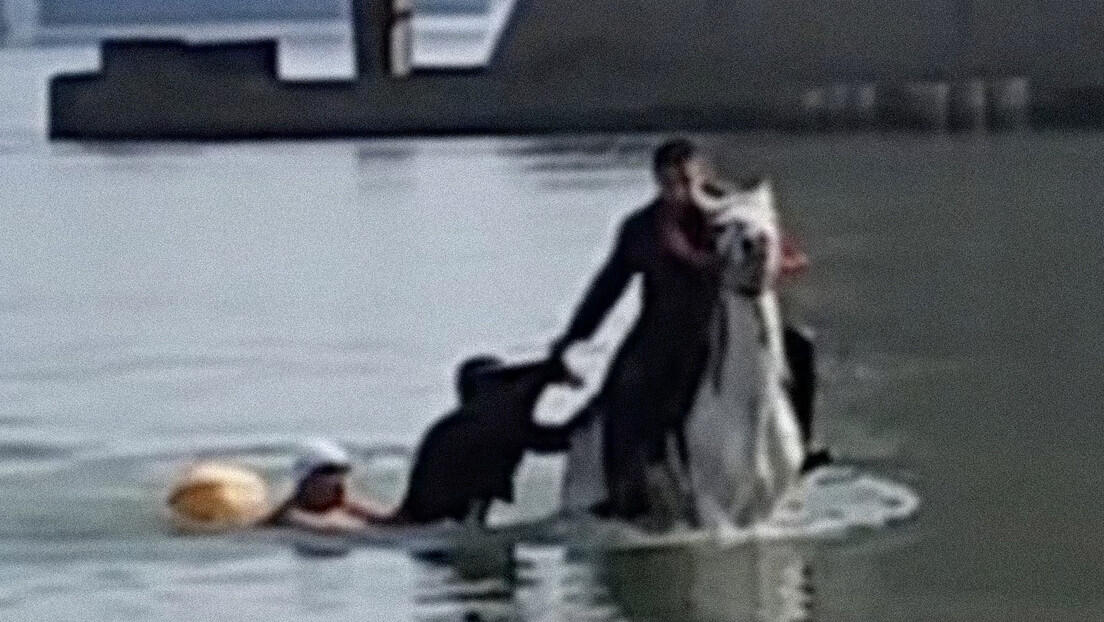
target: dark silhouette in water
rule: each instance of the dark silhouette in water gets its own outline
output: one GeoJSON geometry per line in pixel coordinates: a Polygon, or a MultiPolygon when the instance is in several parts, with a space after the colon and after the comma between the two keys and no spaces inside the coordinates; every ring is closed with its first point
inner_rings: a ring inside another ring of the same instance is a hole
{"type": "Polygon", "coordinates": [[[687,455],[682,423],[690,407],[709,352],[709,328],[717,293],[716,260],[711,251],[711,234],[702,216],[689,199],[689,186],[706,165],[694,145],[684,140],[672,140],[659,147],[654,154],[653,170],[660,193],[655,200],[632,214],[622,223],[612,252],[588,288],[564,334],[553,345],[553,357],[560,357],[569,345],[592,336],[635,275],[642,275],[641,306],[638,318],[615,355],[600,390],[575,420],[602,417],[602,441],[607,503],[598,511],[630,519],[649,512],[645,475],[648,466],[664,460],[667,439],[673,435],[684,465],[687,455]]]}
{"type": "Polygon", "coordinates": [[[426,433],[416,453],[406,496],[389,522],[404,523],[426,523],[445,519],[462,520],[476,518],[481,524],[493,499],[512,502],[514,497],[514,474],[526,450],[545,452],[567,449],[566,428],[540,425],[533,421],[533,410],[544,389],[551,383],[580,383],[559,360],[550,360],[505,367],[494,357],[477,357],[462,365],[457,382],[461,401],[458,408],[435,423],[426,433]]]}
{"type": "Polygon", "coordinates": [[[552,452],[566,450],[570,426],[544,426],[533,421],[533,410],[547,385],[558,382],[580,387],[582,382],[557,359],[505,367],[497,357],[479,356],[462,363],[457,376],[458,408],[429,427],[415,455],[405,497],[397,509],[389,513],[347,499],[345,478],[352,466],[345,451],[329,443],[315,444],[296,466],[302,472],[294,495],[262,522],[267,525],[297,525],[293,510],[321,516],[337,509],[366,524],[387,525],[425,524],[447,519],[484,521],[492,500],[514,501],[514,474],[526,450],[552,452]]]}
{"type": "Polygon", "coordinates": [[[814,450],[812,446],[814,412],[817,387],[815,344],[808,332],[792,325],[786,325],[783,332],[784,353],[792,377],[787,391],[800,429],[806,455],[801,471],[806,472],[833,461],[831,453],[826,449],[814,450]]]}

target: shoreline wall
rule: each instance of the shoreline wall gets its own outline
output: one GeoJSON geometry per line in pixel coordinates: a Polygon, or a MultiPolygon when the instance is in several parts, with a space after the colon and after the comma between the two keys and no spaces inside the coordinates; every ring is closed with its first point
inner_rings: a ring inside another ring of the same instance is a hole
{"type": "Polygon", "coordinates": [[[983,108],[987,127],[1016,127],[1034,120],[1076,119],[1077,105],[1088,111],[1080,121],[1104,124],[1096,88],[1104,83],[1104,3],[1085,3],[1055,11],[1056,3],[1033,0],[931,0],[927,2],[856,0],[733,0],[729,2],[622,0],[582,3],[572,0],[519,0],[490,65],[474,71],[414,70],[408,77],[391,77],[388,59],[391,0],[353,0],[358,78],[350,82],[283,82],[268,67],[269,44],[184,45],[173,42],[107,43],[104,56],[144,58],[127,70],[55,78],[51,85],[51,136],[59,138],[234,138],[363,135],[629,131],[903,127],[932,130],[951,127],[983,108]],[[979,105],[977,88],[962,99],[959,85],[986,80],[979,105]]]}

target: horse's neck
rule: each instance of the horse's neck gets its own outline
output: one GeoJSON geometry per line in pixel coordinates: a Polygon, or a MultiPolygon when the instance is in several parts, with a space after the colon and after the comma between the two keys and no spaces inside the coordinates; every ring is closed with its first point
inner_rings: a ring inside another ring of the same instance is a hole
{"type": "Polygon", "coordinates": [[[749,355],[752,351],[757,351],[757,362],[765,373],[785,373],[782,321],[776,294],[773,290],[766,290],[757,296],[749,297],[731,290],[725,290],[720,299],[717,311],[715,329],[715,343],[719,350],[714,355],[723,357],[740,366],[753,362],[738,358],[749,355]],[[738,357],[734,362],[730,357],[738,357]]]}
{"type": "Polygon", "coordinates": [[[777,296],[773,289],[766,289],[758,296],[756,302],[758,306],[763,327],[766,337],[766,351],[772,363],[781,367],[784,363],[783,324],[777,296]]]}

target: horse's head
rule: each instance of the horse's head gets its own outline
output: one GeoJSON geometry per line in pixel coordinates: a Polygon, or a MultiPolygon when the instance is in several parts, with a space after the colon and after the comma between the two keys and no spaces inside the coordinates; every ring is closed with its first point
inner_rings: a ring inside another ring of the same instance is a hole
{"type": "Polygon", "coordinates": [[[711,181],[697,185],[692,191],[695,202],[719,231],[717,238],[718,251],[724,259],[723,286],[746,295],[754,296],[772,287],[777,273],[781,251],[772,186],[769,180],[759,179],[740,185],[711,181]]]}

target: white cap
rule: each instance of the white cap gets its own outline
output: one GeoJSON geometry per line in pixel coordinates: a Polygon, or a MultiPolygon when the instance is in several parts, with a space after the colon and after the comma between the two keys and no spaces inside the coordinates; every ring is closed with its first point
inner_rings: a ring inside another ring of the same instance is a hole
{"type": "Polygon", "coordinates": [[[303,443],[301,455],[297,459],[293,468],[293,476],[296,482],[300,482],[309,475],[320,469],[328,467],[351,468],[352,461],[347,451],[336,443],[326,439],[314,439],[303,443]]]}

